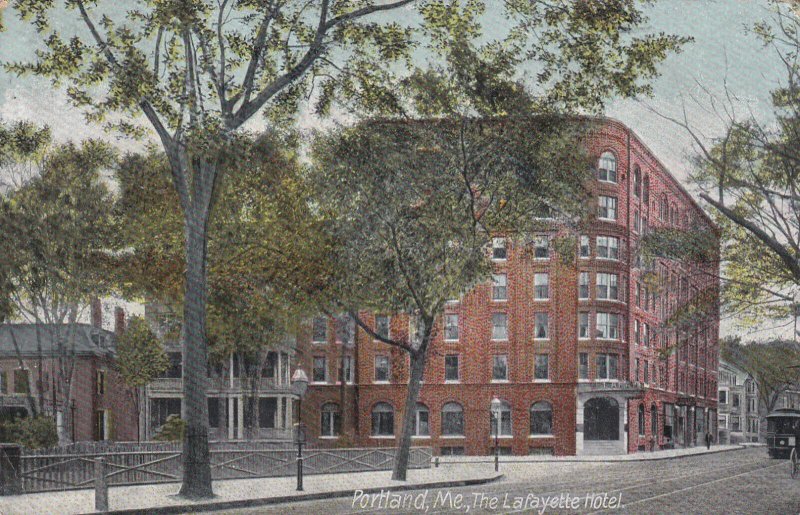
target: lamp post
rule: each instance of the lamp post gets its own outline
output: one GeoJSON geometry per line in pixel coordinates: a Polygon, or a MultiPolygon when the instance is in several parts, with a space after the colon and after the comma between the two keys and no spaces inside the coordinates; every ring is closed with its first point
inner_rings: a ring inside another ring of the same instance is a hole
{"type": "Polygon", "coordinates": [[[297,456],[297,491],[303,491],[303,464],[302,447],[306,442],[306,429],[301,419],[301,407],[302,399],[306,392],[308,384],[308,378],[303,369],[298,367],[292,377],[292,392],[297,396],[298,402],[298,413],[297,418],[298,422],[295,425],[294,438],[294,442],[297,446],[298,451],[297,456]]]}
{"type": "Polygon", "coordinates": [[[496,395],[491,402],[491,411],[493,415],[495,436],[494,457],[495,472],[499,471],[499,441],[500,419],[500,415],[502,406],[502,402],[496,395]]]}

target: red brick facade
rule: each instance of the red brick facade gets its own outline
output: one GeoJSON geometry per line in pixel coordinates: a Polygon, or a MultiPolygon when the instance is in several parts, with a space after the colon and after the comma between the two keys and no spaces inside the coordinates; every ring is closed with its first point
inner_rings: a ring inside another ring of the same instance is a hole
{"type": "MultiPolygon", "coordinates": [[[[593,181],[595,197],[605,196],[617,199],[615,220],[593,219],[581,233],[590,243],[587,257],[579,249],[586,240],[575,235],[576,255],[566,261],[555,253],[553,241],[570,235],[558,228],[549,233],[546,257],[538,258],[533,242],[507,238],[507,259],[495,260],[495,274],[505,274],[506,300],[493,300],[493,284],[481,285],[445,309],[445,314],[458,315],[458,337],[446,342],[443,316],[430,351],[419,402],[427,409],[427,423],[416,441],[443,453],[488,454],[492,448],[490,401],[495,395],[510,405],[510,429],[503,419],[499,444],[504,451],[519,454],[539,452],[567,455],[586,453],[625,452],[676,445],[699,445],[707,428],[714,433],[718,352],[718,314],[680,335],[662,324],[680,306],[707,293],[716,311],[718,292],[718,258],[706,264],[659,260],[647,270],[636,259],[640,235],[650,228],[671,227],[706,230],[717,237],[716,229],[682,187],[626,126],[608,119],[587,141],[588,150],[597,163],[605,152],[614,154],[617,181],[593,181]],[[463,411],[463,430],[457,435],[443,435],[443,405],[456,402],[463,411]],[[493,380],[493,356],[507,355],[507,380],[493,380]],[[544,401],[551,406],[551,424],[531,426],[535,403],[538,417],[544,401]],[[458,381],[445,381],[445,357],[458,355],[458,381]],[[493,339],[494,314],[506,316],[507,338],[493,339]],[[617,335],[611,328],[598,332],[613,315],[618,315],[617,335]],[[540,334],[535,321],[547,313],[547,335],[540,334]],[[548,356],[539,358],[544,379],[535,379],[536,355],[548,356]],[[607,237],[618,238],[618,257],[609,248],[607,237]],[[589,324],[581,336],[579,324],[588,318],[589,324]],[[582,274],[587,274],[588,284],[581,289],[582,274]],[[613,434],[618,413],[618,439],[613,434]],[[616,362],[616,377],[610,377],[616,362]]],[[[298,346],[299,365],[313,378],[316,357],[318,373],[324,357],[327,371],[311,384],[300,414],[316,445],[395,446],[400,430],[408,376],[408,358],[402,351],[372,340],[364,331],[358,331],[353,346],[337,342],[336,321],[328,320],[325,342],[314,342],[310,333],[298,346]],[[373,436],[372,412],[377,403],[387,403],[393,410],[393,435],[373,436]],[[354,383],[340,388],[338,363],[343,351],[355,362],[354,383]],[[375,357],[389,356],[390,382],[375,382],[375,357]],[[343,420],[337,438],[328,417],[328,437],[321,435],[326,413],[336,411],[343,420]]],[[[391,335],[408,332],[407,316],[391,316],[391,335]]],[[[375,324],[374,316],[365,315],[365,323],[375,324]]]]}

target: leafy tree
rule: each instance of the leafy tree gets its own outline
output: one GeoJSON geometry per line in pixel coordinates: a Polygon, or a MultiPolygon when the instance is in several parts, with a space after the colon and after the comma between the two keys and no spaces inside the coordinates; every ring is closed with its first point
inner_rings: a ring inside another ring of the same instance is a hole
{"type": "MultiPolygon", "coordinates": [[[[76,324],[81,314],[82,306],[87,306],[93,297],[109,291],[107,251],[112,249],[111,197],[107,187],[101,179],[101,171],[113,161],[114,153],[105,144],[89,141],[79,147],[69,144],[53,148],[34,166],[33,173],[18,188],[8,192],[0,223],[0,240],[13,243],[4,257],[6,261],[8,293],[15,315],[36,324],[38,371],[38,382],[42,385],[42,361],[44,356],[53,356],[56,406],[68,406],[71,400],[75,357],[76,324]],[[43,347],[49,341],[50,348],[43,347]]],[[[59,435],[60,442],[69,441],[70,432],[67,421],[59,435]]],[[[44,390],[38,387],[39,397],[38,413],[44,409],[44,390]]]]}
{"type": "MultiPolygon", "coordinates": [[[[308,194],[291,140],[275,135],[263,135],[249,140],[242,151],[243,163],[221,187],[220,201],[210,221],[209,236],[209,295],[208,318],[209,364],[222,374],[212,374],[211,381],[226,381],[226,375],[237,374],[246,392],[244,420],[248,430],[255,427],[258,419],[257,395],[269,350],[286,348],[288,336],[296,331],[296,321],[314,312],[313,293],[324,288],[329,265],[329,237],[325,234],[323,222],[313,215],[307,203],[308,194]],[[235,355],[237,366],[235,371],[228,368],[230,355],[235,355]]],[[[183,268],[183,242],[180,237],[181,213],[169,180],[169,169],[163,154],[148,153],[125,155],[115,171],[120,188],[115,210],[119,228],[119,246],[126,249],[116,261],[117,280],[126,296],[157,301],[169,314],[182,312],[183,268]]],[[[180,334],[180,316],[175,316],[174,325],[167,338],[180,334]]]]}
{"type": "MultiPolygon", "coordinates": [[[[337,258],[343,272],[333,304],[349,312],[358,326],[376,339],[410,355],[409,381],[398,454],[392,478],[405,479],[416,405],[436,319],[449,299],[457,298],[490,276],[492,266],[486,253],[494,235],[504,232],[522,247],[529,243],[524,235],[529,230],[549,228],[557,220],[569,224],[574,223],[561,212],[579,217],[588,199],[584,186],[589,168],[581,153],[576,151],[575,122],[546,117],[530,119],[417,121],[413,122],[366,122],[323,138],[316,145],[314,179],[319,186],[318,204],[332,211],[331,230],[340,244],[337,258]],[[394,335],[379,334],[362,312],[407,314],[412,321],[409,333],[394,335]],[[536,222],[546,216],[553,217],[546,222],[536,222]]],[[[575,245],[570,250],[574,259],[575,245]]]]}
{"type": "Polygon", "coordinates": [[[800,363],[800,349],[796,342],[776,340],[763,342],[750,342],[744,343],[737,339],[730,338],[722,340],[721,351],[722,358],[734,364],[749,374],[754,380],[758,387],[759,404],[766,408],[766,413],[771,413],[775,409],[781,394],[791,388],[796,388],[800,382],[800,369],[793,367],[790,363],[800,363]]]}
{"type": "MultiPolygon", "coordinates": [[[[22,185],[34,175],[30,171],[37,167],[45,150],[50,144],[50,131],[46,128],[41,128],[26,122],[18,122],[10,125],[0,122],[0,213],[1,227],[5,227],[11,216],[12,205],[8,198],[8,193],[22,185]]],[[[13,299],[15,290],[13,281],[18,255],[16,251],[17,242],[9,237],[0,238],[0,253],[4,258],[0,260],[0,324],[10,323],[18,314],[13,299]]],[[[32,396],[33,389],[29,378],[27,398],[30,412],[34,417],[40,412],[32,396]]],[[[10,334],[19,366],[24,367],[21,351],[13,331],[10,334]]]]}
{"type": "MultiPolygon", "coordinates": [[[[381,1],[323,0],[319,2],[259,0],[230,1],[142,0],[131,7],[108,1],[63,0],[14,0],[13,9],[38,30],[45,46],[31,63],[14,63],[9,69],[66,80],[69,97],[86,111],[90,122],[111,123],[129,134],[141,134],[144,129],[128,116],[143,115],[156,134],[169,163],[172,181],[182,210],[186,257],[184,317],[184,412],[187,423],[182,494],[191,498],[212,496],[208,443],[205,364],[207,360],[206,323],[208,224],[224,173],[237,167],[237,155],[229,151],[243,125],[263,110],[270,123],[291,120],[311,92],[317,92],[316,111],[328,112],[334,97],[340,96],[367,105],[397,106],[393,76],[411,66],[412,52],[423,41],[440,48],[449,27],[464,27],[477,34],[485,4],[482,0],[409,0],[381,1]],[[49,17],[61,6],[60,16],[76,16],[85,27],[74,34],[62,34],[49,17]],[[402,16],[404,23],[386,21],[386,15],[402,16]]],[[[510,63],[531,60],[539,65],[537,80],[549,97],[565,103],[593,104],[613,91],[631,95],[648,89],[638,79],[654,76],[656,64],[679,45],[681,39],[664,35],[634,35],[645,21],[635,0],[618,0],[600,3],[575,0],[564,4],[523,0],[506,0],[502,6],[510,25],[508,33],[489,50],[510,63]]]]}
{"type": "MultiPolygon", "coordinates": [[[[169,360],[163,347],[162,342],[158,339],[145,320],[139,317],[132,317],[129,321],[123,334],[118,338],[116,348],[117,367],[124,382],[130,388],[138,414],[141,408],[142,389],[169,367],[169,360]]],[[[137,435],[140,435],[139,419],[137,415],[137,435]]]]}

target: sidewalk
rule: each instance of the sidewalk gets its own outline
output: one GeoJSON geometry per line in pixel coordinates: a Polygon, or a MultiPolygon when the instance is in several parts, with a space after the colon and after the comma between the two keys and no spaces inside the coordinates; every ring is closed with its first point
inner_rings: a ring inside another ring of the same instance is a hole
{"type": "MultiPolygon", "coordinates": [[[[179,513],[231,509],[304,500],[323,499],[337,497],[352,497],[356,489],[367,493],[390,489],[393,493],[411,489],[456,487],[489,483],[503,477],[490,467],[464,467],[461,471],[450,467],[408,471],[408,481],[391,481],[391,471],[370,472],[342,474],[308,475],[304,477],[305,492],[296,492],[296,478],[290,477],[214,481],[215,499],[193,502],[175,496],[180,486],[176,483],[120,487],[109,488],[109,506],[112,512],[151,514],[160,513],[179,513]]],[[[57,515],[94,513],[94,489],[0,497],[0,515],[57,515]]]]}
{"type": "MultiPolygon", "coordinates": [[[[705,446],[681,449],[663,450],[651,452],[642,451],[631,454],[594,456],[590,455],[584,456],[501,456],[499,461],[508,463],[567,462],[610,462],[643,461],[672,459],[723,452],[741,450],[746,447],[740,445],[712,445],[709,451],[705,446]]],[[[493,462],[494,456],[461,456],[440,458],[439,465],[447,465],[461,463],[474,463],[493,462]]]]}

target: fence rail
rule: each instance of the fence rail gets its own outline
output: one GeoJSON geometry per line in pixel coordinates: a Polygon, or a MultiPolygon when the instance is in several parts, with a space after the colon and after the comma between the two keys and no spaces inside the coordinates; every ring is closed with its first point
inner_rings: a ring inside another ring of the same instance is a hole
{"type": "MultiPolygon", "coordinates": [[[[109,486],[175,482],[180,481],[182,472],[180,445],[175,443],[178,449],[80,453],[36,454],[22,456],[19,471],[22,491],[26,493],[91,488],[95,478],[94,462],[98,458],[105,458],[107,462],[107,479],[109,486]]],[[[296,449],[286,448],[276,449],[266,445],[211,448],[211,470],[213,480],[290,476],[296,473],[296,449]]],[[[395,448],[350,448],[346,449],[308,449],[303,452],[305,474],[342,473],[388,470],[393,467],[396,453],[395,448]]],[[[432,449],[424,447],[413,447],[410,453],[409,468],[430,468],[432,449]]]]}

